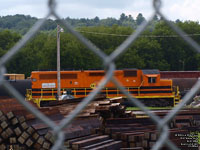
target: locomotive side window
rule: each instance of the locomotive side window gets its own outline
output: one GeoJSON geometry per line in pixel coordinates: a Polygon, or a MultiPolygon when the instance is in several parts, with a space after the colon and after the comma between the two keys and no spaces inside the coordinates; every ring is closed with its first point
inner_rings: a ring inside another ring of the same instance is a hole
{"type": "Polygon", "coordinates": [[[104,76],[106,74],[103,72],[91,72],[90,71],[89,76],[104,76]]]}
{"type": "Polygon", "coordinates": [[[124,77],[137,77],[137,70],[125,70],[124,73],[124,77]]]}
{"type": "Polygon", "coordinates": [[[53,79],[57,79],[57,74],[40,74],[39,77],[41,79],[45,79],[43,80],[47,79],[45,80],[53,79]]]}
{"type": "Polygon", "coordinates": [[[156,77],[148,77],[148,83],[156,83],[156,77]]]}
{"type": "MultiPolygon", "coordinates": [[[[40,79],[45,79],[47,80],[52,79],[57,79],[57,74],[40,74],[40,79]]],[[[61,74],[61,79],[77,79],[77,74],[61,74]]]]}
{"type": "Polygon", "coordinates": [[[77,79],[77,74],[61,74],[61,79],[77,79]]]}

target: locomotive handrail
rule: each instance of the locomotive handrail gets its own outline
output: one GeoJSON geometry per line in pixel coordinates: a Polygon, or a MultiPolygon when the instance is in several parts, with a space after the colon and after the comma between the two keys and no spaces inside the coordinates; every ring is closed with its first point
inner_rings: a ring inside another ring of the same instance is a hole
{"type": "Polygon", "coordinates": [[[127,87],[128,89],[128,94],[129,92],[129,87],[127,87]]]}
{"type": "Polygon", "coordinates": [[[41,89],[41,99],[43,96],[43,89],[41,89]]]}
{"type": "Polygon", "coordinates": [[[85,88],[85,96],[87,96],[87,88],[85,88]]]}
{"type": "Polygon", "coordinates": [[[52,89],[52,96],[54,96],[54,89],[52,89]]]}
{"type": "Polygon", "coordinates": [[[74,97],[76,97],[76,89],[74,87],[74,97]]]}
{"type": "Polygon", "coordinates": [[[138,87],[138,96],[140,96],[140,87],[138,87]]]}
{"type": "Polygon", "coordinates": [[[106,88],[106,97],[108,97],[108,88],[106,88]]]}
{"type": "Polygon", "coordinates": [[[31,100],[32,98],[32,89],[26,89],[26,98],[27,100],[31,100]]]}
{"type": "Polygon", "coordinates": [[[143,79],[139,87],[138,88],[138,96],[140,96],[140,89],[143,84],[144,80],[143,79]]]}
{"type": "MultiPolygon", "coordinates": [[[[46,88],[44,89],[37,89],[27,90],[27,94],[26,99],[31,100],[35,99],[46,100],[44,101],[49,100],[56,99],[57,88],[46,88]]],[[[127,87],[125,88],[127,92],[128,93],[138,98],[147,98],[148,95],[142,94],[146,92],[146,88],[142,86],[144,82],[143,80],[139,87],[127,87]]],[[[75,97],[75,98],[80,97],[87,97],[91,91],[91,88],[88,88],[84,87],[86,88],[63,88],[61,89],[61,93],[63,93],[63,91],[67,91],[70,89],[71,91],[71,95],[75,97]]],[[[106,97],[114,97],[123,96],[123,93],[120,93],[120,92],[119,88],[107,87],[106,87],[102,89],[101,93],[104,93],[106,97]]],[[[171,87],[171,92],[172,95],[161,95],[157,96],[155,95],[151,95],[151,97],[167,97],[165,96],[170,97],[173,95],[174,96],[174,103],[178,103],[176,102],[175,101],[176,99],[180,99],[180,94],[177,92],[179,91],[178,87],[175,88],[171,87]]],[[[168,88],[169,91],[166,92],[168,92],[170,91],[168,88]]],[[[155,91],[154,89],[153,92],[155,91]]]]}
{"type": "Polygon", "coordinates": [[[119,94],[119,89],[117,87],[117,97],[119,94]]]}

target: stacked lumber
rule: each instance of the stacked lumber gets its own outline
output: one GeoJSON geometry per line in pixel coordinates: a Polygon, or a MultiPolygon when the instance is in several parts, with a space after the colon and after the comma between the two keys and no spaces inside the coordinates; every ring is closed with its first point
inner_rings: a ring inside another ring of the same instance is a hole
{"type": "Polygon", "coordinates": [[[96,104],[97,104],[95,108],[95,113],[99,114],[100,116],[104,118],[105,121],[108,118],[114,118],[121,117],[125,117],[125,111],[126,107],[123,105],[120,104],[123,102],[123,98],[121,97],[116,97],[118,98],[105,99],[107,100],[97,102],[96,104]]]}
{"type": "Polygon", "coordinates": [[[27,121],[25,117],[23,116],[17,117],[13,112],[9,112],[6,114],[4,114],[1,110],[0,113],[0,148],[1,150],[8,149],[20,150],[25,149],[23,150],[32,149],[38,149],[49,150],[53,143],[53,138],[51,134],[50,133],[46,133],[46,134],[42,136],[31,126],[27,124],[27,121]]]}
{"type": "Polygon", "coordinates": [[[122,148],[128,148],[143,149],[143,145],[144,135],[145,133],[156,129],[156,126],[148,119],[150,118],[142,118],[138,119],[132,118],[109,118],[111,119],[107,119],[104,125],[102,126],[100,131],[103,133],[101,134],[110,135],[108,136],[113,138],[112,139],[120,141],[122,141],[122,148]]]}
{"type": "MultiPolygon", "coordinates": [[[[90,149],[110,149],[117,150],[121,149],[144,150],[150,150],[159,138],[159,133],[154,122],[142,111],[126,111],[126,107],[122,105],[123,101],[124,101],[122,97],[112,99],[100,98],[93,101],[78,115],[68,127],[63,130],[65,134],[65,147],[72,149],[83,149],[81,150],[90,149]]],[[[47,125],[40,121],[39,119],[29,112],[14,99],[9,99],[3,100],[0,106],[0,149],[50,149],[53,143],[52,132],[47,125]]],[[[183,150],[188,149],[188,145],[184,145],[184,143],[188,143],[188,139],[192,132],[199,131],[200,119],[199,115],[200,111],[199,109],[182,109],[169,123],[170,140],[183,150]]],[[[61,120],[74,110],[82,99],[75,99],[77,100],[58,101],[50,103],[50,107],[38,108],[38,109],[56,123],[59,124],[61,120]]],[[[168,114],[170,110],[152,110],[156,115],[162,118],[168,114]]],[[[169,148],[163,147],[162,150],[168,149],[169,148]]],[[[190,147],[191,150],[194,150],[190,147]]]]}
{"type": "Polygon", "coordinates": [[[66,148],[68,148],[74,150],[101,150],[105,149],[114,150],[120,149],[122,146],[122,142],[120,141],[115,141],[112,139],[110,139],[108,135],[104,135],[92,134],[90,135],[73,139],[69,140],[65,143],[66,148]]]}
{"type": "MultiPolygon", "coordinates": [[[[121,143],[121,148],[114,148],[117,149],[128,149],[143,150],[147,150],[151,149],[159,138],[159,133],[156,128],[156,126],[148,116],[144,112],[140,111],[134,112],[136,111],[126,111],[124,106],[122,105],[123,99],[122,98],[118,98],[114,99],[106,99],[94,102],[95,109],[95,113],[99,115],[103,121],[101,126],[97,128],[92,128],[91,131],[92,135],[90,134],[86,136],[82,136],[77,138],[67,139],[68,143],[72,143],[66,145],[72,149],[93,149],[93,145],[94,146],[104,145],[102,149],[106,149],[105,143],[112,141],[121,143]],[[91,141],[95,140],[94,136],[100,137],[107,135],[109,139],[105,141],[90,143],[91,147],[87,145],[87,142],[91,140],[91,141]],[[82,146],[81,143],[85,143],[82,146]]],[[[197,125],[200,123],[199,110],[189,110],[185,109],[180,111],[178,115],[172,119],[169,123],[170,131],[169,129],[170,135],[170,140],[176,144],[179,148],[183,149],[188,149],[188,146],[184,145],[184,142],[188,142],[180,136],[175,135],[179,133],[182,135],[189,135],[191,132],[190,128],[197,131],[197,125]]],[[[170,110],[160,110],[156,111],[152,111],[162,118],[167,114],[168,114],[170,110]]],[[[163,150],[169,148],[163,147],[163,150]]]]}
{"type": "MultiPolygon", "coordinates": [[[[5,113],[7,113],[11,111],[15,111],[20,113],[21,111],[25,111],[26,110],[23,105],[20,104],[16,99],[12,98],[8,98],[2,97],[4,98],[0,98],[1,105],[0,106],[0,110],[5,113]]],[[[31,101],[30,104],[31,104],[35,107],[37,106],[33,103],[31,101]]],[[[23,116],[23,112],[22,113],[23,116]]]]}
{"type": "MultiPolygon", "coordinates": [[[[91,134],[91,129],[99,127],[101,123],[97,117],[91,116],[92,117],[88,117],[78,118],[74,120],[70,123],[70,125],[63,129],[63,131],[65,135],[65,140],[68,140],[73,138],[77,138],[82,136],[86,136],[91,134]]],[[[31,126],[41,134],[39,135],[44,135],[48,132],[52,132],[47,125],[38,120],[39,121],[32,123],[34,122],[30,122],[28,123],[33,125],[31,126]]],[[[53,121],[57,124],[61,123],[60,122],[60,120],[56,121],[53,121]]]]}
{"type": "MultiPolygon", "coordinates": [[[[135,112],[132,111],[127,114],[125,111],[127,117],[119,118],[105,118],[104,124],[98,129],[94,129],[92,133],[96,133],[104,135],[109,135],[112,139],[122,141],[122,148],[134,148],[147,150],[151,149],[159,138],[159,133],[155,124],[149,117],[136,117],[135,112]]],[[[182,109],[169,123],[169,127],[171,128],[169,131],[170,135],[169,139],[182,150],[188,150],[188,148],[192,150],[196,150],[198,147],[198,142],[197,144],[198,139],[200,116],[199,118],[200,110],[198,109],[194,110],[186,109],[182,109]],[[196,135],[193,134],[196,133],[196,135]]],[[[158,111],[154,111],[154,113],[162,118],[167,114],[168,114],[170,110],[160,110],[158,111]]],[[[141,113],[136,112],[138,114],[146,114],[143,112],[139,112],[141,113]]],[[[167,147],[163,147],[162,150],[167,150],[167,147]]]]}

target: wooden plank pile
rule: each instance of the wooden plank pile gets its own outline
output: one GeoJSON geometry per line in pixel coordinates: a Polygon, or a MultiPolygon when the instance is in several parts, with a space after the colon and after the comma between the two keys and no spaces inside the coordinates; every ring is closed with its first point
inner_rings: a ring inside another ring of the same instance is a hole
{"type": "MultiPolygon", "coordinates": [[[[20,104],[14,99],[2,99],[1,101],[0,110],[2,110],[0,116],[0,149],[5,149],[10,146],[10,148],[17,149],[15,150],[22,149],[50,149],[53,143],[53,138],[51,132],[52,132],[49,127],[27,110],[20,104]]],[[[95,103],[91,103],[86,109],[91,113],[87,113],[84,111],[66,128],[64,129],[65,135],[65,140],[82,136],[85,136],[91,134],[91,129],[96,128],[100,126],[101,122],[98,117],[98,115],[94,114],[95,103]]],[[[51,107],[39,108],[37,109],[47,116],[56,123],[58,123],[74,109],[78,104],[78,102],[69,102],[63,104],[57,105],[51,107]],[[68,107],[72,105],[72,107],[68,107]]],[[[36,107],[33,103],[32,105],[36,107]]]]}
{"type": "Polygon", "coordinates": [[[116,141],[112,139],[107,135],[104,135],[92,134],[90,135],[73,139],[69,140],[66,143],[65,141],[65,145],[68,149],[77,150],[101,150],[105,149],[114,150],[120,149],[122,146],[122,142],[120,141],[116,141]]]}
{"type": "MultiPolygon", "coordinates": [[[[93,128],[91,131],[92,135],[90,134],[87,136],[83,136],[76,138],[68,139],[66,143],[65,143],[68,148],[75,149],[93,149],[93,146],[102,146],[101,149],[106,149],[107,143],[114,142],[117,146],[113,149],[128,149],[143,150],[147,150],[151,149],[158,139],[159,137],[159,133],[156,128],[156,126],[149,117],[146,116],[146,114],[140,111],[140,118],[132,111],[127,112],[125,107],[121,104],[124,100],[121,98],[114,99],[109,99],[102,101],[95,101],[95,113],[99,114],[102,119],[102,126],[98,128],[93,128]],[[98,136],[100,138],[106,135],[110,138],[99,142],[87,142],[95,140],[98,136]],[[120,142],[120,146],[118,145],[120,142]]],[[[180,133],[180,135],[189,135],[193,131],[188,128],[192,127],[194,131],[197,130],[197,126],[199,118],[198,116],[200,112],[199,110],[192,111],[190,110],[183,110],[169,123],[170,131],[170,138],[176,145],[182,149],[188,149],[188,146],[183,144],[188,141],[181,136],[177,136],[176,134],[180,133]]],[[[160,116],[162,118],[167,114],[168,114],[170,110],[155,111],[156,115],[160,116]]],[[[168,148],[163,147],[163,150],[165,149],[167,150],[168,148]]],[[[111,143],[111,148],[114,147],[111,143]]]]}
{"type": "MultiPolygon", "coordinates": [[[[65,137],[65,147],[75,150],[78,149],[86,150],[91,149],[103,150],[102,149],[120,150],[118,149],[147,150],[151,149],[158,139],[159,137],[159,133],[153,121],[142,111],[126,111],[126,107],[122,105],[123,98],[108,99],[102,98],[92,101],[74,120],[68,127],[64,129],[65,137]]],[[[0,107],[0,149],[5,149],[12,148],[17,150],[20,149],[50,149],[53,143],[51,131],[48,126],[43,123],[32,114],[29,112],[15,100],[2,100],[0,107]],[[8,105],[6,109],[6,104],[8,105]]],[[[192,132],[200,131],[199,124],[200,126],[200,109],[182,109],[169,123],[170,131],[170,140],[176,144],[182,150],[188,150],[188,145],[184,145],[187,141],[192,132]]],[[[46,115],[56,123],[59,124],[61,120],[74,110],[82,99],[75,101],[59,101],[51,105],[51,107],[39,108],[40,111],[46,115]]],[[[163,118],[171,110],[158,110],[153,112],[160,117],[163,118]]],[[[162,150],[168,149],[169,148],[163,147],[162,150]]]]}
{"type": "MultiPolygon", "coordinates": [[[[135,112],[129,112],[126,117],[120,118],[105,118],[104,124],[103,124],[101,128],[93,130],[93,133],[96,133],[104,135],[108,135],[113,139],[122,141],[122,147],[125,148],[137,148],[147,150],[151,149],[159,138],[159,133],[157,130],[156,126],[149,117],[139,118],[133,113],[135,112]]],[[[169,122],[169,126],[171,129],[169,130],[170,136],[170,140],[176,144],[181,150],[189,150],[187,149],[195,150],[198,148],[198,131],[200,131],[199,124],[200,119],[199,115],[200,113],[200,109],[192,110],[188,109],[184,109],[179,112],[177,116],[176,116],[169,122]],[[197,131],[196,135],[192,135],[197,131]]],[[[156,114],[162,118],[167,114],[168,114],[170,110],[166,110],[162,111],[158,110],[160,111],[154,111],[156,114]]],[[[163,147],[162,150],[166,150],[169,148],[163,147]]]]}
{"type": "Polygon", "coordinates": [[[0,112],[0,148],[1,150],[8,149],[21,150],[34,149],[38,149],[49,150],[52,145],[54,141],[52,135],[49,133],[43,134],[45,135],[40,135],[37,130],[36,130],[31,126],[27,124],[27,121],[24,116],[18,117],[12,112],[7,112],[9,113],[5,114],[1,111],[0,112]]]}
{"type": "MultiPolygon", "coordinates": [[[[95,129],[94,128],[93,133],[97,133],[101,135],[110,135],[108,136],[114,140],[121,141],[122,141],[122,148],[135,148],[147,150],[151,149],[159,138],[159,132],[158,132],[155,124],[148,118],[113,118],[111,119],[107,119],[104,125],[99,129],[95,129]]],[[[197,134],[195,135],[191,135],[195,132],[199,131],[199,126],[187,127],[183,126],[185,127],[179,128],[176,127],[169,130],[170,135],[169,139],[173,142],[182,150],[188,150],[189,147],[192,150],[196,150],[198,147],[198,143],[194,141],[198,141],[197,134]],[[192,146],[188,144],[192,142],[192,146]],[[193,137],[193,139],[190,138],[193,137]]],[[[162,150],[166,150],[169,148],[163,147],[162,150]]]]}
{"type": "Polygon", "coordinates": [[[104,118],[105,121],[107,118],[111,118],[126,117],[125,111],[126,107],[120,104],[124,101],[122,97],[118,97],[116,98],[107,99],[103,101],[99,101],[96,106],[95,109],[95,113],[99,114],[100,116],[104,118]]]}
{"type": "MultiPolygon", "coordinates": [[[[156,126],[148,119],[138,119],[140,120],[133,118],[110,118],[112,119],[107,119],[105,123],[101,128],[100,131],[96,130],[96,132],[100,132],[103,134],[108,135],[113,138],[112,139],[120,141],[122,141],[122,147],[125,148],[132,148],[143,149],[143,143],[142,143],[144,139],[144,133],[147,132],[154,130],[155,130],[156,126]],[[144,126],[143,124],[142,126],[142,122],[146,125],[144,126]]],[[[93,132],[95,132],[94,130],[93,132]]]]}

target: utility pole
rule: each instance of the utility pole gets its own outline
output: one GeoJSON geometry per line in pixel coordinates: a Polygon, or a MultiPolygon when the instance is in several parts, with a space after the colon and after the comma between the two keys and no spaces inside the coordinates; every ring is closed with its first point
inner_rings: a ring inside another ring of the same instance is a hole
{"type": "Polygon", "coordinates": [[[178,61],[183,64],[180,65],[182,65],[182,69],[184,72],[185,66],[185,61],[184,60],[180,60],[178,61]]]}
{"type": "Polygon", "coordinates": [[[57,90],[58,100],[60,100],[61,94],[61,85],[60,81],[61,77],[60,72],[60,34],[61,30],[60,32],[60,27],[61,26],[57,25],[57,90]]]}

